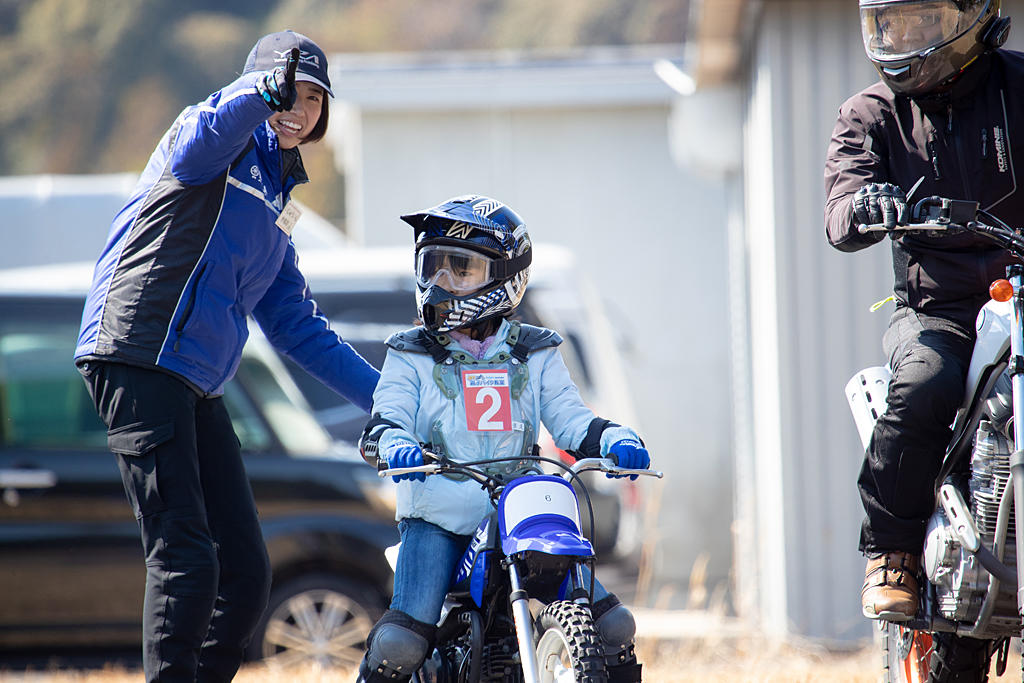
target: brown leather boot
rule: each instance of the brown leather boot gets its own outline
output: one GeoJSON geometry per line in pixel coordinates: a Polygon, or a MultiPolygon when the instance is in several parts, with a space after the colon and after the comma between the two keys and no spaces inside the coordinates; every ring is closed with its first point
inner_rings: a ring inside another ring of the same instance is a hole
{"type": "Polygon", "coordinates": [[[868,619],[883,619],[893,621],[906,621],[915,616],[918,608],[918,583],[919,558],[904,552],[894,551],[883,554],[880,558],[868,559],[862,591],[862,612],[868,619]]]}

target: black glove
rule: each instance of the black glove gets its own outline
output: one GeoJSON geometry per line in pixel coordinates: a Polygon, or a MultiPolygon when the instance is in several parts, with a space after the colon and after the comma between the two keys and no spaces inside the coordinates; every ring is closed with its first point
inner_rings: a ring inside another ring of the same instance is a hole
{"type": "Polygon", "coordinates": [[[900,187],[889,183],[871,183],[862,187],[853,195],[852,204],[855,220],[862,224],[883,224],[888,230],[899,224],[904,224],[907,217],[907,207],[905,193],[900,187]]]}
{"type": "Polygon", "coordinates": [[[276,112],[290,111],[296,99],[295,74],[300,52],[298,48],[293,48],[289,56],[286,67],[278,67],[269,72],[265,72],[256,82],[256,90],[270,109],[276,112]]]}

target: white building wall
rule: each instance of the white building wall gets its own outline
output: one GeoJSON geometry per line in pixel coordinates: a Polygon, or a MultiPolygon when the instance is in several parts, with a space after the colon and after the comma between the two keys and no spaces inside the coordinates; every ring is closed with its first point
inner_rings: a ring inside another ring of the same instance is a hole
{"type": "MultiPolygon", "coordinates": [[[[535,241],[559,243],[571,248],[601,294],[628,348],[627,369],[639,423],[657,466],[667,473],[662,484],[645,485],[644,492],[661,503],[656,524],[648,529],[657,540],[653,601],[684,607],[691,567],[706,552],[711,585],[724,588],[731,568],[732,479],[730,425],[725,186],[719,181],[701,179],[679,168],[669,156],[668,123],[672,93],[655,78],[648,59],[642,68],[641,87],[625,82],[613,89],[599,72],[586,76],[560,74],[556,96],[535,102],[552,80],[539,68],[531,75],[537,87],[518,98],[503,99],[500,69],[484,77],[494,94],[493,106],[471,99],[448,77],[424,75],[404,101],[391,91],[389,77],[402,82],[403,76],[380,74],[374,94],[363,93],[358,82],[351,86],[359,128],[359,159],[345,168],[348,198],[359,206],[357,224],[350,227],[369,245],[410,244],[410,229],[396,217],[401,213],[432,205],[452,195],[474,192],[494,196],[511,205],[525,218],[535,241]],[[430,102],[416,106],[423,91],[430,102]],[[424,78],[442,90],[424,87],[424,78]]],[[[345,100],[345,66],[341,66],[339,99],[345,100]]],[[[606,62],[606,74],[618,73],[606,62]]]]}

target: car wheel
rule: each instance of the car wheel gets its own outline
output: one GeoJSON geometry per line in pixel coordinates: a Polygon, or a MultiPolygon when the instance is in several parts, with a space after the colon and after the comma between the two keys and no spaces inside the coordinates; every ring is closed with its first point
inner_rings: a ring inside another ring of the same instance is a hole
{"type": "Polygon", "coordinates": [[[268,607],[248,649],[249,659],[263,659],[272,666],[290,667],[296,665],[310,665],[319,670],[333,668],[356,669],[364,653],[366,636],[383,611],[377,591],[363,583],[327,574],[312,574],[288,581],[272,591],[268,607]]]}

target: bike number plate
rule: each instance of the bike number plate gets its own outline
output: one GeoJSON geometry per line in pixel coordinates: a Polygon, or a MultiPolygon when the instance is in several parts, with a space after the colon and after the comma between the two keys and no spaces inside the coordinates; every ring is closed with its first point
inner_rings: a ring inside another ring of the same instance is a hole
{"type": "Polygon", "coordinates": [[[463,392],[467,426],[470,431],[509,431],[513,429],[511,413],[511,398],[509,372],[505,369],[488,369],[484,370],[463,370],[463,392]]]}

